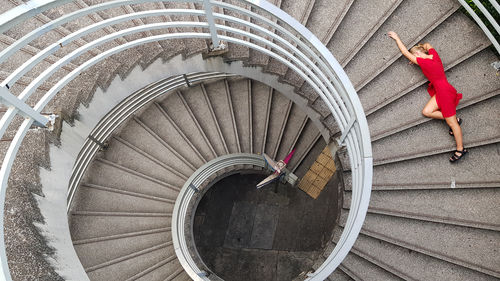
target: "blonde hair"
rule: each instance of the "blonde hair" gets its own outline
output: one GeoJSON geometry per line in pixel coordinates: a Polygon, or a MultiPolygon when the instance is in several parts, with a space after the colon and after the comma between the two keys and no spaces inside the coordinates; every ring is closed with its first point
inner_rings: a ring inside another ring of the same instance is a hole
{"type": "Polygon", "coordinates": [[[413,54],[418,51],[422,52],[423,53],[427,54],[427,52],[425,48],[424,49],[424,44],[420,43],[416,45],[410,49],[410,52],[413,54]]]}

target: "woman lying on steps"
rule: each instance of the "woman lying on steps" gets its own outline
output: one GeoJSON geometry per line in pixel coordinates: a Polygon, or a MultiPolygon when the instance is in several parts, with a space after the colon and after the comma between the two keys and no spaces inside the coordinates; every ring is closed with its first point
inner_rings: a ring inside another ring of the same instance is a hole
{"type": "Polygon", "coordinates": [[[410,60],[410,64],[415,64],[419,65],[423,73],[430,82],[428,88],[428,92],[431,97],[429,101],[422,111],[423,115],[431,118],[445,120],[450,128],[449,134],[455,137],[456,145],[456,149],[450,158],[450,162],[455,162],[462,158],[468,151],[463,147],[462,132],[460,125],[462,120],[456,117],[456,108],[462,96],[447,80],[445,74],[443,65],[440,58],[437,53],[429,43],[419,44],[408,51],[396,33],[391,30],[387,35],[395,40],[400,51],[406,58],[410,60]]]}

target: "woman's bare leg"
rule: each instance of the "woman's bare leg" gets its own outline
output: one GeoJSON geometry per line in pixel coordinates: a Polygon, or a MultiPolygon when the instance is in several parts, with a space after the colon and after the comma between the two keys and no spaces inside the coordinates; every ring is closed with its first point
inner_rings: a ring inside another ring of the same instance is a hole
{"type": "Polygon", "coordinates": [[[445,118],[446,122],[451,129],[452,129],[453,133],[456,143],[456,149],[460,151],[464,150],[463,149],[463,145],[462,132],[460,125],[458,123],[456,115],[453,115],[453,116],[445,118]]]}
{"type": "Polygon", "coordinates": [[[422,114],[427,117],[435,119],[441,119],[441,120],[445,119],[442,114],[442,113],[439,109],[438,105],[437,104],[436,98],[437,97],[433,96],[426,105],[422,111],[422,114]]]}

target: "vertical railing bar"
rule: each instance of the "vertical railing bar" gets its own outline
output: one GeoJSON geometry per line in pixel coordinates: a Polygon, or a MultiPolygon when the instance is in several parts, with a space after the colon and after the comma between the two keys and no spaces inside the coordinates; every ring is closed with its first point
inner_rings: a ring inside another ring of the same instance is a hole
{"type": "Polygon", "coordinates": [[[203,0],[206,18],[207,18],[207,22],[209,26],[210,33],[212,38],[212,41],[213,49],[215,49],[219,48],[219,41],[217,32],[217,28],[216,28],[212,9],[212,5],[209,0],[203,0]]]}

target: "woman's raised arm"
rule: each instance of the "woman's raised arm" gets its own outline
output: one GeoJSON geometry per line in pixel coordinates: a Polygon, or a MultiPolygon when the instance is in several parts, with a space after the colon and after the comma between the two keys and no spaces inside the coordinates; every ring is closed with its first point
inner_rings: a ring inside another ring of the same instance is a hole
{"type": "Polygon", "coordinates": [[[418,63],[415,55],[414,55],[408,51],[408,50],[402,42],[398,35],[395,32],[391,31],[389,33],[388,31],[388,36],[395,40],[397,44],[397,45],[401,52],[410,62],[418,65],[418,63]]]}

